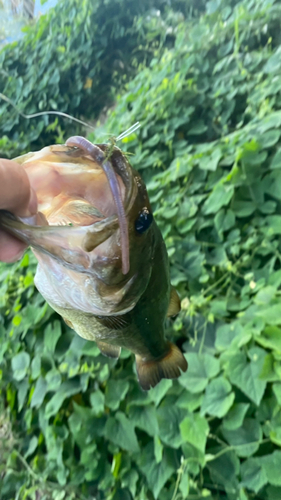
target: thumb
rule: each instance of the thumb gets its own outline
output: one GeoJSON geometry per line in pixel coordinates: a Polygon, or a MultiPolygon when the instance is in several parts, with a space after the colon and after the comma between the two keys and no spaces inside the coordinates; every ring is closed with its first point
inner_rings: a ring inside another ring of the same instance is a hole
{"type": "Polygon", "coordinates": [[[3,209],[8,210],[20,216],[30,216],[37,212],[37,199],[35,191],[31,187],[27,174],[23,167],[15,162],[10,160],[0,159],[0,208],[3,209]]]}

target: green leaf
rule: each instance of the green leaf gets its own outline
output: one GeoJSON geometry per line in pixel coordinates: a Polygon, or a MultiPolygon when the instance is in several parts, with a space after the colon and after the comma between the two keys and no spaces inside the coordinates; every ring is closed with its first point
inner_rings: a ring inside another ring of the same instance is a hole
{"type": "Polygon", "coordinates": [[[240,465],[239,460],[237,456],[233,450],[228,450],[225,448],[221,448],[218,452],[218,456],[214,459],[207,462],[207,466],[213,483],[223,485],[224,489],[231,492],[234,496],[235,500],[237,498],[236,489],[237,491],[238,483],[237,476],[239,472],[240,465]]]}
{"type": "Polygon", "coordinates": [[[258,458],[259,463],[261,464],[262,468],[266,474],[267,480],[271,485],[277,486],[281,486],[281,477],[280,473],[281,467],[281,451],[274,451],[272,454],[266,455],[258,458]]]}
{"type": "Polygon", "coordinates": [[[221,418],[226,414],[232,405],[235,397],[234,392],[231,391],[232,387],[230,383],[223,377],[219,377],[211,381],[207,387],[206,391],[201,408],[201,414],[204,415],[207,413],[212,416],[217,416],[215,417],[221,418]]]}
{"type": "Polygon", "coordinates": [[[117,488],[119,489],[116,489],[112,498],[112,500],[131,500],[131,496],[127,489],[124,490],[124,489],[117,488]]]}
{"type": "Polygon", "coordinates": [[[180,424],[184,417],[186,412],[175,405],[171,399],[166,398],[165,402],[161,404],[157,411],[157,415],[159,427],[159,436],[162,442],[169,446],[173,448],[179,448],[182,443],[182,437],[179,430],[180,424]]]}
{"type": "Polygon", "coordinates": [[[256,204],[251,201],[244,201],[236,199],[235,199],[233,203],[232,204],[232,209],[237,217],[246,217],[251,215],[255,212],[256,208],[256,204]]]}
{"type": "Polygon", "coordinates": [[[221,150],[217,148],[211,153],[211,155],[210,156],[206,155],[201,158],[199,162],[199,167],[204,170],[215,171],[221,158],[222,154],[221,150]]]}
{"type": "Polygon", "coordinates": [[[279,130],[271,130],[264,132],[259,138],[259,144],[260,144],[262,148],[268,148],[274,145],[278,142],[280,135],[280,134],[279,130]]]}
{"type": "Polygon", "coordinates": [[[171,476],[174,472],[176,468],[176,458],[174,454],[171,450],[167,449],[164,451],[163,456],[161,462],[157,464],[154,457],[154,450],[153,443],[149,443],[142,451],[139,463],[140,468],[146,478],[149,487],[152,491],[155,498],[157,499],[162,489],[166,482],[171,476]]]}
{"type": "Polygon", "coordinates": [[[279,148],[275,154],[271,162],[270,167],[272,169],[277,169],[281,168],[281,148],[279,148]]]}
{"type": "Polygon", "coordinates": [[[148,396],[151,401],[154,402],[157,407],[169,389],[172,385],[172,381],[168,379],[162,379],[159,384],[155,387],[149,390],[148,396]]]}
{"type": "MultiPolygon", "coordinates": [[[[274,169],[267,178],[267,183],[265,186],[265,192],[272,196],[278,200],[280,200],[281,199],[281,195],[279,187],[280,183],[281,175],[281,171],[278,169],[274,169]]],[[[275,216],[279,216],[279,213],[278,215],[275,216]]]]}
{"type": "Polygon", "coordinates": [[[97,357],[100,355],[100,351],[96,344],[97,343],[95,343],[91,341],[87,341],[82,348],[81,353],[86,355],[89,356],[97,357]]]}
{"type": "Polygon", "coordinates": [[[187,390],[186,390],[182,392],[182,393],[179,397],[176,403],[176,405],[180,408],[186,409],[190,412],[191,412],[197,409],[201,406],[203,398],[203,396],[200,392],[200,394],[193,394],[191,393],[187,390]]]}
{"type": "Polygon", "coordinates": [[[244,419],[245,416],[250,406],[250,404],[246,403],[236,403],[230,410],[227,414],[223,421],[223,427],[228,430],[234,430],[242,426],[244,419]]]}
{"type": "Polygon", "coordinates": [[[158,436],[154,436],[154,450],[155,460],[157,464],[161,462],[163,455],[163,449],[164,449],[162,444],[161,441],[158,436]]]}
{"type": "Polygon", "coordinates": [[[216,332],[216,339],[215,346],[219,351],[223,351],[229,348],[232,344],[232,342],[235,346],[241,337],[245,336],[245,332],[241,324],[237,321],[219,326],[216,332]]]}
{"type": "Polygon", "coordinates": [[[30,404],[31,408],[35,408],[33,407],[39,408],[42,404],[44,400],[45,395],[48,389],[48,386],[46,381],[41,375],[37,380],[30,404]]]}
{"type": "Polygon", "coordinates": [[[229,210],[222,209],[216,214],[215,218],[214,223],[215,221],[215,226],[218,232],[222,232],[227,231],[232,227],[234,226],[235,222],[235,215],[233,211],[229,209],[229,210]]]}
{"type": "Polygon", "coordinates": [[[207,129],[206,125],[204,124],[202,120],[198,120],[198,121],[194,123],[192,127],[189,129],[188,134],[189,135],[199,135],[205,132],[207,129]]]}
{"type": "Polygon", "coordinates": [[[262,437],[262,431],[261,427],[257,421],[249,418],[245,419],[242,426],[234,430],[229,430],[222,426],[222,433],[225,438],[231,446],[235,448],[237,455],[241,457],[248,457],[254,454],[258,450],[262,437]]]}
{"type": "Polygon", "coordinates": [[[281,353],[281,329],[276,326],[269,326],[264,329],[264,330],[261,335],[256,337],[256,341],[261,345],[266,348],[272,349],[277,351],[281,353]]]}
{"type": "Polygon", "coordinates": [[[60,373],[55,367],[47,372],[45,379],[48,385],[48,391],[57,391],[60,387],[62,382],[62,378],[60,373]]]}
{"type": "Polygon", "coordinates": [[[56,393],[50,400],[47,404],[45,410],[45,416],[48,420],[51,416],[56,415],[66,399],[71,396],[80,392],[81,388],[80,379],[74,378],[63,382],[56,393]]]}
{"type": "Polygon", "coordinates": [[[115,417],[109,417],[106,423],[104,432],[105,438],[118,446],[122,449],[135,453],[139,451],[139,447],[133,424],[126,417],[123,413],[117,411],[115,417]]]}
{"type": "Polygon", "coordinates": [[[275,297],[276,291],[275,287],[273,286],[267,286],[265,287],[264,287],[260,290],[258,292],[254,298],[254,302],[259,305],[262,305],[267,304],[275,297]]]}
{"type": "Polygon", "coordinates": [[[109,380],[106,387],[105,396],[105,405],[113,410],[116,410],[125,397],[128,391],[129,387],[129,382],[126,380],[109,380]]]}
{"type": "Polygon", "coordinates": [[[18,385],[18,395],[17,393],[18,399],[18,411],[20,412],[22,409],[25,403],[25,402],[29,387],[29,384],[27,379],[23,379],[18,385]]]}
{"type": "Polygon", "coordinates": [[[228,204],[233,196],[234,191],[234,187],[230,185],[222,184],[217,184],[216,186],[209,196],[205,202],[203,206],[203,213],[206,215],[216,213],[224,206],[228,204]]]}
{"type": "Polygon", "coordinates": [[[141,407],[135,406],[130,407],[128,415],[130,422],[135,426],[133,427],[138,427],[143,430],[148,434],[153,437],[153,436],[158,435],[158,430],[159,432],[158,425],[157,416],[155,406],[145,406],[141,407]]]}
{"type": "Polygon", "coordinates": [[[265,427],[265,431],[266,435],[269,435],[271,441],[278,446],[281,446],[281,416],[280,407],[276,406],[275,409],[274,415],[270,422],[266,422],[265,427]]]}
{"type": "Polygon", "coordinates": [[[280,57],[281,53],[280,48],[276,50],[276,51],[268,60],[264,66],[263,70],[265,73],[269,73],[270,74],[279,71],[281,67],[281,59],[280,57]]]}
{"type": "Polygon", "coordinates": [[[104,418],[95,418],[93,415],[93,409],[84,407],[77,404],[73,400],[73,410],[68,420],[69,428],[76,442],[79,446],[86,454],[86,450],[88,446],[92,447],[97,440],[97,438],[104,435],[104,430],[106,419],[104,418]]]}
{"type": "Polygon", "coordinates": [[[207,13],[211,15],[212,14],[218,10],[221,5],[221,0],[209,0],[206,4],[207,13]]]}
{"type": "Polygon", "coordinates": [[[57,342],[61,335],[61,323],[58,321],[54,321],[54,323],[49,324],[46,328],[44,332],[44,345],[47,351],[51,352],[53,354],[55,351],[55,349],[57,342]]]}
{"type": "Polygon", "coordinates": [[[268,234],[272,236],[273,235],[280,235],[281,233],[281,216],[279,215],[268,215],[266,218],[266,223],[268,227],[268,234]]]}
{"type": "Polygon", "coordinates": [[[12,361],[13,378],[18,381],[22,380],[26,376],[28,368],[29,368],[30,360],[30,355],[26,352],[21,352],[17,354],[12,358],[12,361]]]}
{"type": "Polygon", "coordinates": [[[105,399],[104,395],[100,390],[96,390],[96,391],[91,393],[90,396],[90,402],[93,409],[95,415],[98,415],[104,411],[104,403],[105,399]]]}
{"type": "Polygon", "coordinates": [[[38,438],[36,436],[32,436],[29,442],[28,448],[24,455],[25,457],[26,458],[31,455],[33,454],[36,449],[38,445],[38,438]]]}
{"type": "Polygon", "coordinates": [[[270,486],[266,488],[267,500],[279,500],[281,497],[281,487],[270,486]]]}
{"type": "Polygon", "coordinates": [[[280,311],[279,304],[275,304],[275,305],[265,308],[259,309],[256,313],[257,317],[261,317],[267,324],[272,325],[276,325],[281,324],[280,311]]]}
{"type": "Polygon", "coordinates": [[[189,493],[190,489],[190,481],[188,472],[185,470],[184,470],[181,476],[180,482],[179,485],[179,489],[184,499],[189,493]]]}
{"type": "Polygon", "coordinates": [[[281,383],[274,383],[272,387],[274,393],[276,397],[278,403],[281,407],[281,383]]]}
{"type": "Polygon", "coordinates": [[[220,369],[219,361],[215,358],[208,354],[204,354],[200,355],[196,353],[190,353],[185,355],[188,363],[188,369],[179,379],[180,384],[188,389],[192,393],[198,393],[203,391],[206,387],[208,383],[209,379],[215,377],[218,373],[220,369]]]}
{"type": "Polygon", "coordinates": [[[259,405],[265,390],[266,382],[259,378],[262,370],[266,352],[259,348],[252,348],[248,353],[251,358],[250,362],[247,361],[246,353],[238,353],[231,357],[227,369],[227,373],[231,382],[237,386],[250,399],[258,406],[259,405]]]}
{"type": "Polygon", "coordinates": [[[271,354],[267,354],[264,360],[263,368],[259,377],[263,380],[267,382],[270,382],[279,380],[278,371],[275,361],[274,356],[271,354]]]}
{"type": "Polygon", "coordinates": [[[242,463],[241,468],[241,479],[242,477],[241,485],[252,491],[256,493],[267,483],[267,477],[264,471],[261,466],[256,459],[251,458],[242,463]]]}
{"type": "Polygon", "coordinates": [[[37,379],[39,376],[41,372],[41,356],[36,354],[31,363],[31,376],[33,380],[37,379]]]}
{"type": "Polygon", "coordinates": [[[181,434],[183,441],[192,444],[196,448],[203,453],[205,452],[206,441],[209,431],[209,427],[206,419],[199,414],[193,413],[195,414],[190,414],[181,422],[180,427],[181,434]]]}
{"type": "MultiPolygon", "coordinates": [[[[132,469],[127,472],[122,478],[121,483],[122,488],[123,488],[127,487],[129,490],[133,498],[137,497],[136,496],[137,486],[137,482],[139,478],[138,474],[136,470],[132,469]]],[[[123,500],[122,496],[120,500],[123,500]]],[[[130,499],[128,500],[131,500],[131,496],[130,499]]]]}
{"type": "Polygon", "coordinates": [[[280,286],[281,282],[281,269],[270,274],[268,281],[268,284],[274,286],[272,287],[278,288],[280,286]]]}

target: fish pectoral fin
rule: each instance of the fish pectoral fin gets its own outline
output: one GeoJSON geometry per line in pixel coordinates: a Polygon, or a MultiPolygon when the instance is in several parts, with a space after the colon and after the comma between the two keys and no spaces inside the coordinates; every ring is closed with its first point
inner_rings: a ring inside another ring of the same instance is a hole
{"type": "Polygon", "coordinates": [[[130,318],[128,314],[124,315],[116,316],[95,316],[102,325],[113,330],[119,330],[127,327],[130,323],[130,318]]]}
{"type": "Polygon", "coordinates": [[[96,343],[102,354],[110,358],[118,359],[120,355],[121,351],[121,348],[117,346],[105,343],[105,342],[100,341],[96,341],[96,343]]]}
{"type": "Polygon", "coordinates": [[[167,342],[167,347],[168,351],[162,358],[153,360],[146,360],[137,355],[136,356],[136,365],[138,377],[140,385],[143,390],[148,390],[153,387],[154,387],[163,379],[171,379],[178,378],[181,374],[187,370],[188,366],[186,359],[178,347],[174,344],[167,342]]]}
{"type": "Polygon", "coordinates": [[[168,307],[167,316],[168,317],[177,315],[181,309],[181,306],[180,299],[176,290],[172,285],[171,287],[170,298],[170,302],[168,307]]]}

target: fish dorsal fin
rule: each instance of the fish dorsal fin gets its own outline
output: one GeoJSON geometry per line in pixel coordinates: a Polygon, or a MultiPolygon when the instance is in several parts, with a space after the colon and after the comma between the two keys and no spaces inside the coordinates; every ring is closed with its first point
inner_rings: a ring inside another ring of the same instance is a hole
{"type": "Polygon", "coordinates": [[[178,314],[181,309],[180,299],[176,290],[173,286],[171,286],[170,299],[170,301],[167,313],[167,317],[174,316],[178,314]]]}
{"type": "Polygon", "coordinates": [[[102,354],[110,358],[118,359],[120,355],[121,349],[121,348],[115,345],[108,344],[104,342],[100,341],[96,341],[96,343],[102,354]]]}
{"type": "Polygon", "coordinates": [[[130,319],[128,315],[121,315],[119,316],[95,316],[101,324],[105,326],[110,329],[117,330],[119,330],[127,327],[130,323],[130,319]]]}

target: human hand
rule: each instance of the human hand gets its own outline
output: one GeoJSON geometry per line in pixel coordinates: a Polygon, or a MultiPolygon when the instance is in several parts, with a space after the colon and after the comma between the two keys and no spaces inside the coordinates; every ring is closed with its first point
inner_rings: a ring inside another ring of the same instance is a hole
{"type": "MultiPolygon", "coordinates": [[[[9,211],[16,215],[23,217],[27,217],[36,214],[37,210],[37,199],[35,191],[31,187],[27,174],[22,166],[10,160],[0,159],[0,209],[4,209],[9,211]]],[[[0,260],[8,263],[16,261],[21,257],[27,245],[4,231],[5,230],[0,229],[0,260]]]]}

